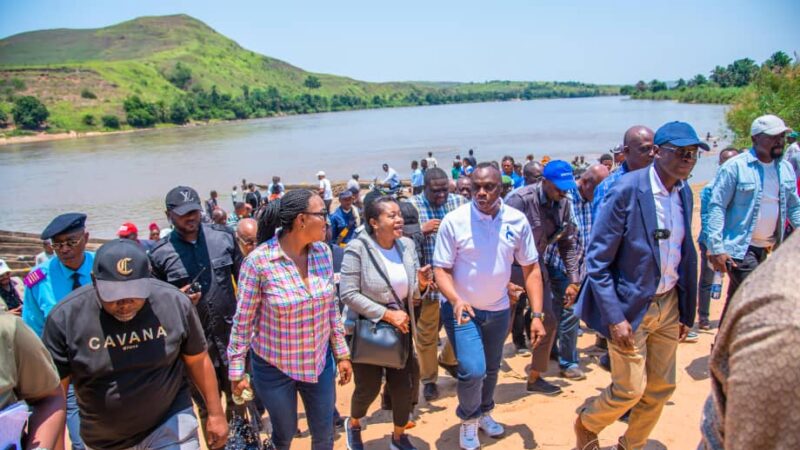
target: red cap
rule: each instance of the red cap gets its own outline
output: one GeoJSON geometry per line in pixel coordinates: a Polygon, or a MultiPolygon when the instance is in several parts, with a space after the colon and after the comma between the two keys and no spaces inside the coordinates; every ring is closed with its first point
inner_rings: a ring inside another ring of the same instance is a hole
{"type": "Polygon", "coordinates": [[[120,237],[128,236],[135,233],[138,234],[138,229],[133,223],[129,222],[124,222],[117,231],[117,235],[120,237]]]}
{"type": "Polygon", "coordinates": [[[150,222],[149,229],[151,231],[156,230],[160,230],[160,229],[156,222],[152,222],[151,224],[150,222]]]}

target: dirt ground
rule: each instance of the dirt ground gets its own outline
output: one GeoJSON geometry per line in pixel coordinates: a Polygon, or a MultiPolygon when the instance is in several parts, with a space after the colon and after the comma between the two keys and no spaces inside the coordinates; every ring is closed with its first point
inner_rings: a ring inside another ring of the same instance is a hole
{"type": "MultiPolygon", "coordinates": [[[[506,427],[506,433],[499,439],[492,439],[481,434],[482,447],[506,450],[529,449],[573,449],[575,444],[572,426],[577,411],[587,399],[597,396],[610,382],[610,375],[598,365],[598,354],[592,351],[596,335],[587,331],[579,339],[578,346],[582,366],[588,376],[586,380],[574,382],[560,377],[557,363],[550,361],[550,370],[544,375],[548,380],[561,386],[565,392],[556,398],[527,393],[525,389],[525,372],[530,359],[514,355],[514,347],[509,336],[505,346],[505,359],[502,366],[495,395],[496,407],[492,416],[506,427]]],[[[711,315],[713,327],[711,331],[699,332],[699,342],[679,344],[677,356],[677,389],[667,405],[646,446],[647,450],[664,449],[684,450],[696,448],[700,438],[699,428],[702,406],[710,390],[708,359],[723,301],[712,301],[711,315]]],[[[455,380],[440,369],[439,389],[441,398],[430,403],[421,398],[417,408],[416,427],[408,431],[411,440],[420,449],[458,450],[459,419],[454,415],[457,402],[455,380]]],[[[366,449],[387,449],[392,426],[390,411],[380,411],[380,402],[376,399],[369,411],[362,434],[366,449]]],[[[600,434],[600,442],[604,450],[612,449],[627,425],[617,421],[600,434]]],[[[349,415],[349,403],[353,388],[351,384],[337,388],[337,407],[343,416],[349,415]]],[[[292,449],[310,449],[310,438],[301,412],[300,428],[303,435],[293,441],[292,449]]],[[[697,196],[700,186],[694,186],[695,196],[693,237],[699,232],[699,203],[697,196]]],[[[346,449],[344,434],[337,432],[334,449],[346,449]]]]}

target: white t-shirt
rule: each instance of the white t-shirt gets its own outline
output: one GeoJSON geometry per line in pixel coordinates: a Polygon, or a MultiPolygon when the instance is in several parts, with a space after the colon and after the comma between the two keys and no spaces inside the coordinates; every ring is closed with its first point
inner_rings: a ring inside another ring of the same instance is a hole
{"type": "Polygon", "coordinates": [[[538,254],[528,220],[523,213],[502,203],[499,213],[493,218],[482,213],[471,202],[459,207],[445,216],[441,223],[437,236],[433,258],[433,266],[452,269],[455,289],[459,297],[475,308],[490,311],[501,311],[510,307],[507,291],[507,285],[511,276],[511,266],[515,259],[524,266],[538,262],[538,254]]]}
{"type": "Polygon", "coordinates": [[[323,189],[324,189],[323,198],[323,200],[332,200],[333,196],[332,194],[332,190],[330,181],[326,178],[322,178],[324,179],[319,180],[319,187],[323,189]]]}
{"type": "Polygon", "coordinates": [[[764,175],[761,199],[757,222],[752,236],[750,245],[757,247],[768,247],[774,245],[775,241],[775,232],[779,216],[779,187],[777,168],[774,161],[767,163],[759,162],[763,168],[764,175]]]}
{"type": "Polygon", "coordinates": [[[407,298],[409,289],[408,282],[408,276],[403,263],[402,258],[397,249],[393,248],[388,250],[376,245],[382,262],[386,268],[388,277],[394,291],[401,300],[405,302],[407,298]]]}
{"type": "Polygon", "coordinates": [[[360,190],[360,186],[358,181],[354,179],[351,178],[347,183],[347,189],[350,190],[354,189],[355,188],[356,190],[360,190]]]}

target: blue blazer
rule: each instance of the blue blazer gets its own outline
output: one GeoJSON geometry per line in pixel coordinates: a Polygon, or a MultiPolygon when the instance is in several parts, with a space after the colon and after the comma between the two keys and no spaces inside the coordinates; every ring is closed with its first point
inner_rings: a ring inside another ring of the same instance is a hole
{"type": "MultiPolygon", "coordinates": [[[[659,248],[654,235],[657,228],[656,208],[649,176],[649,168],[631,172],[620,178],[606,196],[593,227],[586,257],[587,276],[583,284],[574,312],[593,329],[602,334],[608,336],[610,325],[627,320],[635,331],[640,325],[657,290],[661,274],[659,248]]],[[[679,278],[677,285],[679,304],[680,322],[692,327],[695,316],[697,285],[697,256],[691,234],[691,220],[693,208],[692,190],[685,182],[680,192],[683,208],[685,235],[681,250],[681,259],[678,270],[679,278]]]]}

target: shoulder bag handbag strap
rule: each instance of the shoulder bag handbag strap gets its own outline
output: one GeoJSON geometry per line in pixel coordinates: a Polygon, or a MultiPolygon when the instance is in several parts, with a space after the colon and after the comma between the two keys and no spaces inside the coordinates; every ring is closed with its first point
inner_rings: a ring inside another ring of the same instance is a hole
{"type": "Polygon", "coordinates": [[[392,286],[390,281],[386,275],[381,269],[379,264],[370,248],[370,244],[363,238],[358,238],[365,244],[367,252],[373,264],[381,277],[386,283],[388,287],[394,298],[398,308],[404,309],[404,304],[399,298],[392,286]]]}

